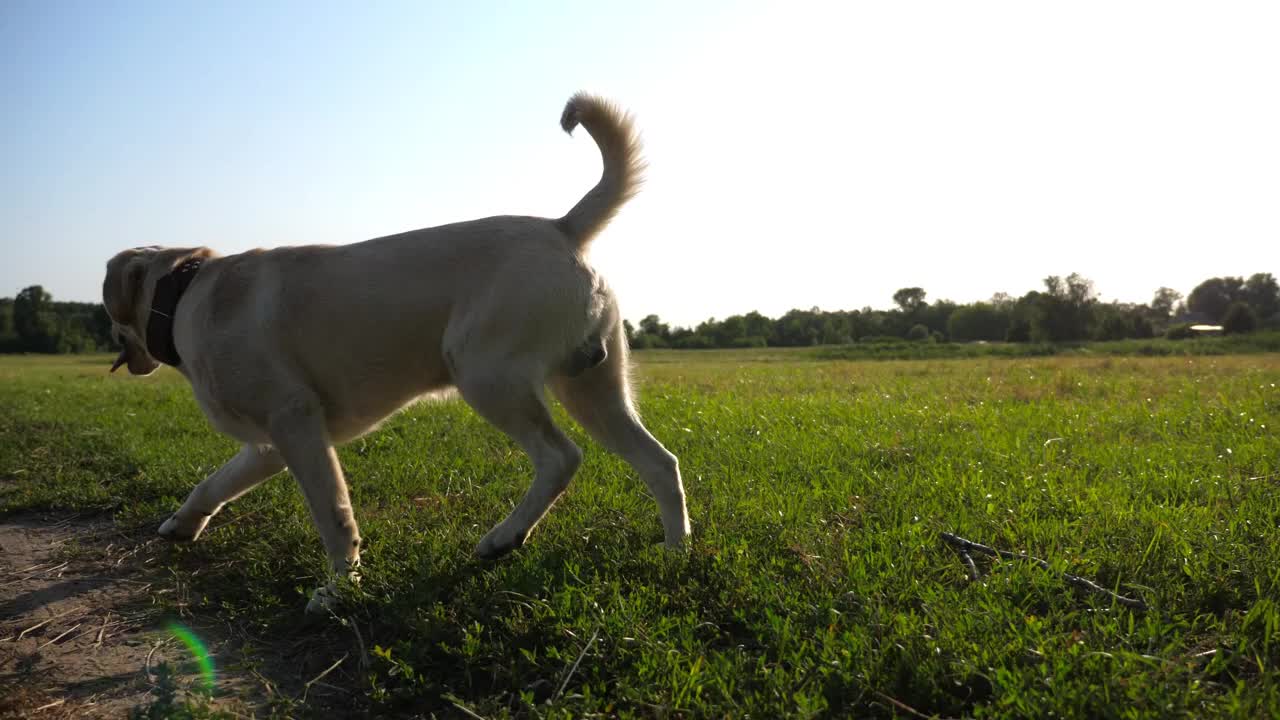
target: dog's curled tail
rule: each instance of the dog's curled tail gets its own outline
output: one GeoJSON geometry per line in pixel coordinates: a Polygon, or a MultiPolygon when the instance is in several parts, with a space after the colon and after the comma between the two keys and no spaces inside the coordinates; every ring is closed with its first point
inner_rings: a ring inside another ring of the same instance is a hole
{"type": "Polygon", "coordinates": [[[629,115],[607,100],[580,91],[568,100],[561,117],[561,126],[569,135],[579,124],[586,128],[599,147],[603,161],[602,178],[557,224],[577,249],[581,250],[604,228],[625,202],[635,195],[639,188],[645,164],[641,156],[641,145],[629,115]]]}

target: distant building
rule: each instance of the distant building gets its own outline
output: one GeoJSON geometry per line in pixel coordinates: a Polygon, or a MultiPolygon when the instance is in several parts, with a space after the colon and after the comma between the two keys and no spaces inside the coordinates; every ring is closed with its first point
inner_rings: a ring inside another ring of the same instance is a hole
{"type": "Polygon", "coordinates": [[[1212,336],[1213,335],[1223,335],[1223,326],[1219,325],[1203,324],[1194,324],[1189,327],[1190,330],[1198,335],[1212,336]]]}

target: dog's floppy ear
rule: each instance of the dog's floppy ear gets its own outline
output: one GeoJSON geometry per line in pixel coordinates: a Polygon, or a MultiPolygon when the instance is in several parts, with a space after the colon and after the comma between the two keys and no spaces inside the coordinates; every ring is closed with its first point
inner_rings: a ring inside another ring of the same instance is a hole
{"type": "Polygon", "coordinates": [[[108,313],[118,323],[131,326],[138,318],[137,305],[141,298],[143,286],[147,272],[147,256],[135,251],[126,251],[115,256],[109,261],[103,288],[103,300],[108,313]]]}

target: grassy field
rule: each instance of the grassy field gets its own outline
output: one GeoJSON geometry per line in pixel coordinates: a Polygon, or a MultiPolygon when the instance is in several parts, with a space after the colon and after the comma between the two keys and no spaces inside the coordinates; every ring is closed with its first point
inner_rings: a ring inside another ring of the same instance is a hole
{"type": "MultiPolygon", "coordinates": [[[[154,571],[178,578],[191,590],[184,612],[236,625],[257,639],[340,655],[367,649],[368,671],[342,675],[345,694],[330,694],[326,712],[449,717],[902,717],[915,716],[1147,718],[1277,716],[1280,701],[1280,354],[1167,358],[1075,357],[866,362],[815,359],[805,352],[750,351],[639,353],[640,406],[652,431],[681,459],[695,533],[687,556],[663,552],[657,508],[623,463],[598,448],[556,411],[587,456],[574,484],[523,549],[496,564],[473,560],[471,548],[525,491],[531,467],[513,444],[458,401],[416,406],[340,452],[366,542],[364,581],[341,618],[320,626],[303,624],[301,610],[324,568],[320,544],[295,484],[283,474],[226,509],[198,544],[165,546],[154,571]],[[943,532],[1045,559],[1053,567],[975,557],[982,578],[971,582],[965,563],[940,537],[943,532]],[[1078,574],[1149,605],[1135,610],[1064,582],[1062,572],[1078,574]]],[[[45,510],[111,513],[121,529],[150,528],[179,504],[192,484],[234,454],[234,445],[208,428],[183,380],[169,369],[148,380],[106,375],[107,358],[0,358],[0,514],[45,510]]],[[[295,703],[279,712],[306,716],[315,706],[295,703]]]]}

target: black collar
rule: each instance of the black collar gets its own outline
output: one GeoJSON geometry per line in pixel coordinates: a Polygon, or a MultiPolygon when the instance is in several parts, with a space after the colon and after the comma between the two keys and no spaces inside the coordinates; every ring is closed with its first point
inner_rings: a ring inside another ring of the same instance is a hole
{"type": "Polygon", "coordinates": [[[186,261],[171,272],[156,281],[146,332],[147,351],[160,362],[176,367],[181,365],[181,359],[174,344],[173,325],[178,303],[199,270],[203,260],[198,258],[186,261]]]}

